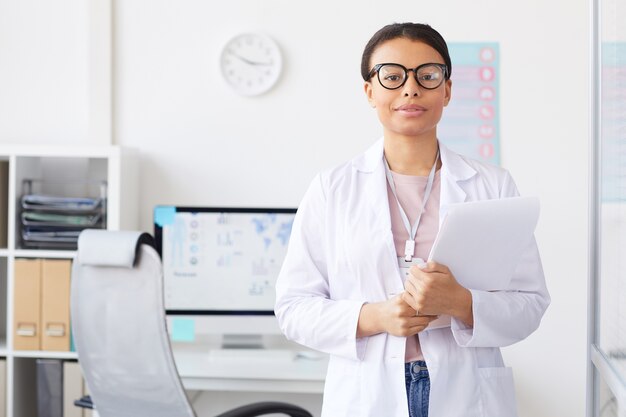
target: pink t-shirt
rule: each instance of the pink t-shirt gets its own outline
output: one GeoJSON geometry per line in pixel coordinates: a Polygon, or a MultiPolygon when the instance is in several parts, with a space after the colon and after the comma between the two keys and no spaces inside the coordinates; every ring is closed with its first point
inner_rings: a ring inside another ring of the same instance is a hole
{"type": "MultiPolygon", "coordinates": [[[[440,185],[440,171],[438,170],[435,175],[434,183],[417,231],[415,239],[416,243],[414,256],[426,260],[438,232],[439,222],[440,185]]],[[[392,172],[398,199],[412,226],[416,219],[421,209],[425,188],[429,177],[405,175],[392,172]]],[[[388,198],[390,210],[392,229],[397,256],[404,256],[405,243],[408,238],[408,233],[403,222],[397,202],[389,185],[387,183],[388,198]]],[[[406,362],[424,359],[419,344],[418,336],[407,337],[405,358],[406,362]]]]}

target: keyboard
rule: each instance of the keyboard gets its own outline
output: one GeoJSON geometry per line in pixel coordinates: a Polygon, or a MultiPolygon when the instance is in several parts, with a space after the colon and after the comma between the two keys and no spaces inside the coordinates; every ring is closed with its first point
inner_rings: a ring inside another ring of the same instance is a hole
{"type": "Polygon", "coordinates": [[[306,350],[300,351],[284,349],[238,349],[220,349],[210,350],[208,356],[209,360],[221,361],[225,360],[244,361],[260,361],[264,362],[281,361],[306,360],[315,361],[326,359],[328,355],[318,352],[310,350],[306,350]]]}
{"type": "Polygon", "coordinates": [[[216,360],[250,361],[261,361],[265,362],[272,361],[292,361],[298,356],[298,351],[283,349],[240,349],[215,349],[209,351],[209,359],[216,360]]]}

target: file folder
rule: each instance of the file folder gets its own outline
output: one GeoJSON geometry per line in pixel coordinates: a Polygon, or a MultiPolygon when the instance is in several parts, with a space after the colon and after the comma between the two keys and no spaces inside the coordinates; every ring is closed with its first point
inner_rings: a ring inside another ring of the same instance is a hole
{"type": "Polygon", "coordinates": [[[66,227],[93,227],[98,225],[98,223],[101,219],[101,213],[87,214],[69,214],[57,213],[35,212],[28,212],[24,211],[21,215],[22,224],[26,226],[43,226],[54,227],[61,230],[66,227]]]}
{"type": "Polygon", "coordinates": [[[39,350],[41,345],[41,259],[16,259],[14,267],[15,276],[14,283],[14,312],[13,335],[13,345],[15,350],[39,350]]]}
{"type": "Polygon", "coordinates": [[[63,362],[63,417],[83,417],[83,409],[74,405],[74,401],[82,397],[84,390],[84,386],[82,374],[79,363],[78,362],[63,362]]]}
{"type": "Polygon", "coordinates": [[[7,248],[8,213],[8,201],[9,169],[9,165],[8,161],[0,161],[0,248],[7,248]]]}
{"type": "Polygon", "coordinates": [[[42,319],[41,328],[41,350],[50,351],[70,351],[70,325],[70,284],[71,264],[71,260],[56,260],[44,259],[42,262],[42,277],[41,314],[42,319]]]}
{"type": "Polygon", "coordinates": [[[6,417],[6,391],[7,387],[6,382],[7,382],[6,367],[6,360],[1,358],[0,363],[0,417],[6,417]]]}
{"type": "Polygon", "coordinates": [[[62,361],[54,359],[36,359],[37,385],[37,401],[38,417],[63,417],[63,395],[62,391],[63,387],[62,361]]]}
{"type": "Polygon", "coordinates": [[[22,196],[21,202],[22,208],[27,210],[50,211],[77,212],[87,212],[97,210],[101,205],[104,199],[100,198],[77,197],[79,198],[69,197],[65,197],[45,195],[35,194],[29,194],[22,196]]]}

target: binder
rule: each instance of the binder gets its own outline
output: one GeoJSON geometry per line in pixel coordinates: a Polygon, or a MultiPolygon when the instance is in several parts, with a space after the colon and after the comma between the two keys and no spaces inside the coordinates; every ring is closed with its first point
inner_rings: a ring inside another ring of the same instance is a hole
{"type": "Polygon", "coordinates": [[[41,326],[41,350],[50,351],[70,351],[70,346],[69,324],[70,322],[70,286],[71,264],[71,260],[56,260],[44,259],[42,262],[42,274],[41,315],[42,319],[41,326]]]}
{"type": "Polygon", "coordinates": [[[0,247],[7,248],[7,244],[8,208],[8,196],[9,174],[9,161],[0,161],[0,247]]]}
{"type": "Polygon", "coordinates": [[[36,359],[37,386],[37,401],[38,417],[63,417],[63,384],[62,361],[55,359],[36,359]]]}
{"type": "Polygon", "coordinates": [[[74,401],[81,398],[83,396],[84,386],[82,374],[79,363],[75,362],[63,362],[63,417],[83,417],[83,409],[74,405],[74,401]]]}
{"type": "Polygon", "coordinates": [[[6,369],[6,359],[0,359],[0,417],[6,417],[6,391],[7,387],[6,382],[7,382],[6,369]]]}
{"type": "Polygon", "coordinates": [[[14,267],[15,276],[14,283],[14,305],[13,344],[15,350],[39,350],[41,345],[41,307],[41,259],[16,259],[14,267]]]}

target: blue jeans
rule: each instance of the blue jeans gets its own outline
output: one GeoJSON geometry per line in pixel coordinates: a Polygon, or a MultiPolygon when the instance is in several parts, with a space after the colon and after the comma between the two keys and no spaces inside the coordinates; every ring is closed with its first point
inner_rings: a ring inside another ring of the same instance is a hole
{"type": "Polygon", "coordinates": [[[405,363],[405,379],[409,410],[409,417],[428,417],[428,413],[430,386],[430,382],[428,370],[425,361],[416,361],[409,363],[405,363]]]}

